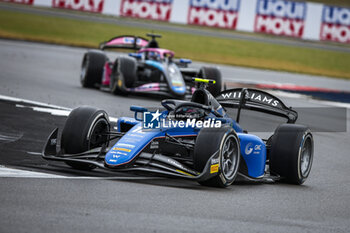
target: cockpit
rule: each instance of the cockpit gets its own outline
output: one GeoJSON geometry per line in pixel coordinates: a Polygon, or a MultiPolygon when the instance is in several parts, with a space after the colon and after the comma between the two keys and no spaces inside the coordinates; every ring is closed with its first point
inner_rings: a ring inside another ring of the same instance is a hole
{"type": "Polygon", "coordinates": [[[202,108],[190,105],[184,105],[186,106],[181,106],[175,109],[174,111],[174,115],[175,119],[179,120],[183,120],[192,119],[201,120],[205,118],[209,113],[208,111],[202,108]]]}
{"type": "Polygon", "coordinates": [[[216,100],[207,90],[203,89],[197,89],[193,94],[191,101],[187,101],[168,99],[162,101],[162,105],[169,111],[169,115],[171,118],[173,117],[178,120],[193,119],[203,119],[211,113],[218,117],[223,117],[225,114],[224,110],[221,106],[216,100]]]}
{"type": "Polygon", "coordinates": [[[174,52],[166,49],[154,48],[146,48],[139,50],[138,53],[144,56],[142,57],[146,60],[163,61],[172,61],[172,59],[174,56],[174,52]]]}

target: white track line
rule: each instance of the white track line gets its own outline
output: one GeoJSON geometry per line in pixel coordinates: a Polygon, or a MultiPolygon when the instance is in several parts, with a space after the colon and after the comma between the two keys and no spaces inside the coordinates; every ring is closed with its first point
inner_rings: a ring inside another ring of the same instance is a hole
{"type": "Polygon", "coordinates": [[[0,166],[0,177],[6,177],[25,178],[64,178],[64,176],[55,175],[46,173],[36,172],[22,170],[9,168],[2,166],[0,166]]]}
{"type": "Polygon", "coordinates": [[[140,176],[130,177],[120,177],[114,176],[104,177],[82,176],[68,176],[58,175],[40,172],[36,172],[18,169],[10,168],[0,165],[0,178],[40,178],[49,179],[47,178],[54,179],[63,179],[82,180],[80,179],[87,180],[140,180],[161,179],[166,179],[163,177],[144,177],[140,176]]]}
{"type": "MultiPolygon", "coordinates": [[[[29,107],[29,108],[31,108],[35,111],[43,112],[53,114],[51,115],[62,116],[68,116],[71,111],[71,110],[58,109],[43,107],[29,107]]],[[[28,106],[20,105],[21,104],[16,104],[16,107],[23,108],[28,108],[28,107],[28,106]]]]}
{"type": "Polygon", "coordinates": [[[40,155],[41,157],[41,153],[39,152],[35,152],[27,151],[27,154],[36,155],[40,155]]]}
{"type": "MultiPolygon", "coordinates": [[[[23,108],[28,107],[34,110],[35,111],[43,112],[58,116],[68,116],[72,109],[60,106],[30,100],[19,98],[1,95],[0,94],[0,99],[18,103],[23,103],[35,105],[37,106],[25,106],[20,104],[16,104],[16,107],[20,107],[23,108]]],[[[109,120],[113,122],[117,122],[118,118],[113,117],[109,117],[109,120]]]]}
{"type": "Polygon", "coordinates": [[[16,135],[5,135],[0,133],[0,142],[13,142],[19,140],[23,135],[24,134],[16,135]]]}
{"type": "Polygon", "coordinates": [[[45,103],[41,102],[34,101],[25,99],[19,98],[8,96],[0,95],[0,99],[5,100],[7,100],[13,102],[19,102],[37,105],[37,106],[48,107],[57,109],[61,109],[71,111],[71,109],[69,108],[59,106],[45,103]]]}

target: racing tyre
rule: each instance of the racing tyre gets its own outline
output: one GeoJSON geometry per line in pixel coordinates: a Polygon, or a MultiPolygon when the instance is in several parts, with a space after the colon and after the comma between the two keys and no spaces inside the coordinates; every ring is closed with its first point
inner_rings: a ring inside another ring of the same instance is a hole
{"type": "Polygon", "coordinates": [[[93,50],[86,52],[83,58],[81,69],[80,80],[83,87],[93,88],[101,84],[102,77],[103,73],[103,69],[106,61],[108,60],[105,54],[102,52],[98,50],[93,50]]]}
{"type": "Polygon", "coordinates": [[[306,126],[291,124],[282,124],[276,129],[271,141],[270,164],[269,164],[271,173],[280,175],[283,181],[294,184],[301,184],[305,182],[310,172],[313,159],[313,137],[310,131],[306,126]]]}
{"type": "Polygon", "coordinates": [[[206,186],[223,187],[227,187],[233,183],[237,175],[240,162],[240,149],[238,136],[232,128],[233,127],[224,127],[220,128],[205,128],[201,129],[197,137],[195,146],[194,155],[194,169],[197,171],[202,172],[209,159],[215,152],[219,151],[219,166],[211,165],[211,173],[216,173],[216,175],[204,181],[199,181],[199,183],[206,186]]]}
{"type": "Polygon", "coordinates": [[[124,86],[129,88],[133,86],[133,85],[137,79],[137,64],[135,59],[128,57],[122,56],[117,58],[114,64],[111,76],[110,86],[112,94],[126,94],[122,92],[124,86]]]}
{"type": "Polygon", "coordinates": [[[217,82],[213,85],[210,85],[207,89],[214,97],[218,96],[221,91],[222,85],[222,80],[221,73],[217,68],[213,67],[203,67],[200,69],[199,76],[202,78],[215,80],[217,82]]]}
{"type": "MultiPolygon", "coordinates": [[[[65,152],[63,153],[72,154],[81,153],[94,148],[100,147],[104,144],[108,145],[108,140],[109,138],[106,133],[110,131],[110,125],[106,111],[101,110],[91,107],[84,106],[75,109],[70,113],[63,129],[61,137],[61,149],[65,152]]],[[[76,169],[85,170],[91,170],[95,168],[95,166],[83,163],[77,162],[72,162],[68,161],[65,163],[76,169]]]]}

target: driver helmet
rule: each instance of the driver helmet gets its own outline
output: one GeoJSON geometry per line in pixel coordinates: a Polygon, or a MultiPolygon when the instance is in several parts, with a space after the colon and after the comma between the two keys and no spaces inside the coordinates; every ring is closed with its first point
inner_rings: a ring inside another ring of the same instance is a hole
{"type": "Polygon", "coordinates": [[[199,120],[200,119],[204,119],[204,118],[206,115],[205,110],[197,107],[189,106],[183,106],[178,108],[177,108],[174,113],[177,120],[195,119],[199,120]]]}

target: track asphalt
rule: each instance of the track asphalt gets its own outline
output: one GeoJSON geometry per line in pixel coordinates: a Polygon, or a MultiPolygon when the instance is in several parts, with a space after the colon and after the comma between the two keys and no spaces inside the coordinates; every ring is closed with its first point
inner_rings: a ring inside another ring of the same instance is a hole
{"type": "MultiPolygon", "coordinates": [[[[37,104],[0,99],[0,164],[6,168],[0,166],[0,217],[0,232],[181,232],[340,232],[348,232],[350,211],[350,186],[349,169],[350,159],[349,108],[345,119],[347,126],[346,132],[314,132],[315,156],[312,170],[309,178],[303,186],[296,186],[276,183],[272,184],[241,181],[226,189],[205,188],[195,182],[126,173],[107,173],[100,170],[84,173],[73,170],[63,164],[52,163],[42,160],[39,154],[50,131],[56,127],[63,127],[66,108],[70,109],[82,105],[90,105],[105,109],[112,117],[131,116],[129,105],[159,106],[159,99],[137,96],[120,97],[96,90],[81,88],[78,81],[81,59],[86,49],[0,40],[0,95],[9,96],[62,106],[61,116],[53,115],[47,112],[32,110],[37,104]],[[31,171],[39,177],[34,178],[32,173],[20,172],[20,170],[31,171]],[[46,178],[40,178],[41,174],[46,174],[46,178]],[[115,179],[106,179],[111,176],[115,179]]],[[[302,97],[279,95],[288,105],[296,107],[330,107],[326,103],[302,97]]],[[[257,80],[265,71],[220,66],[226,80],[235,77],[239,72],[244,73],[257,80]]],[[[317,122],[330,117],[329,113],[322,116],[311,116],[317,122]]],[[[292,83],[297,74],[279,73],[283,77],[288,77],[292,83]]],[[[338,85],[336,81],[329,80],[330,85],[338,85]]]]}

